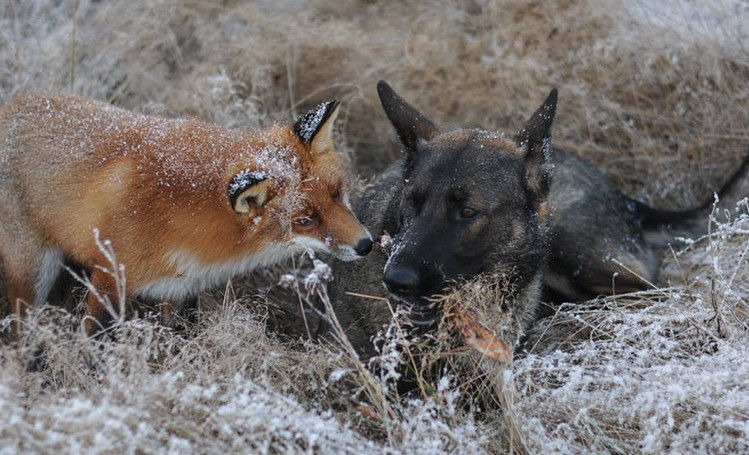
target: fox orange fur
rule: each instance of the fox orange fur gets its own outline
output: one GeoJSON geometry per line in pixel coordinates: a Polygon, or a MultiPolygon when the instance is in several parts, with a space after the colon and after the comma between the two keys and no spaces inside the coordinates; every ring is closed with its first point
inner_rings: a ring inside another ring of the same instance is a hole
{"type": "MultiPolygon", "coordinates": [[[[278,262],[307,248],[354,260],[371,250],[371,236],[350,210],[345,193],[345,174],[342,159],[334,152],[331,131],[339,103],[325,103],[301,117],[294,125],[278,124],[253,132],[222,128],[199,120],[173,120],[135,114],[94,100],[65,96],[28,95],[13,99],[0,109],[0,256],[11,310],[23,314],[25,305],[45,302],[66,258],[89,268],[92,285],[111,299],[116,298],[116,281],[101,268],[110,266],[94,240],[94,231],[111,243],[120,264],[124,264],[128,294],[171,301],[183,299],[239,273],[278,262]]],[[[89,292],[85,328],[90,335],[106,325],[110,316],[99,298],[89,292]]]]}

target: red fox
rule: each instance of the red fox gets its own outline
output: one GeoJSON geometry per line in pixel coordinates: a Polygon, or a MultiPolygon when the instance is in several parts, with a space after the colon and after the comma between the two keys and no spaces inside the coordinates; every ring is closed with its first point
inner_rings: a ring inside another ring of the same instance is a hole
{"type": "MultiPolygon", "coordinates": [[[[136,114],[89,99],[65,96],[28,95],[16,98],[0,108],[0,257],[11,311],[23,316],[25,305],[45,302],[66,258],[89,268],[91,285],[110,298],[116,297],[116,280],[102,268],[108,263],[94,240],[94,230],[111,243],[120,264],[125,266],[128,295],[175,301],[189,297],[236,274],[279,262],[306,249],[330,253],[346,261],[366,255],[372,247],[371,235],[350,210],[346,194],[344,165],[332,144],[332,127],[339,104],[335,101],[324,103],[299,118],[293,125],[277,124],[255,132],[226,129],[200,120],[172,120],[136,114]]],[[[110,315],[98,297],[89,292],[85,328],[91,335],[110,322],[110,315]]]]}

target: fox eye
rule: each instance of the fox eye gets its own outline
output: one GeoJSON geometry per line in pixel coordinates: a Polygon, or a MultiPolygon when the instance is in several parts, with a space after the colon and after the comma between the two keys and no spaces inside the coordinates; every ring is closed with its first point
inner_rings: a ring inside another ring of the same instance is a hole
{"type": "Polygon", "coordinates": [[[338,201],[341,199],[341,191],[340,187],[339,187],[335,189],[332,195],[333,200],[338,201]]]}
{"type": "Polygon", "coordinates": [[[301,217],[294,220],[294,224],[301,227],[308,227],[314,224],[314,219],[311,217],[301,217]]]}
{"type": "Polygon", "coordinates": [[[475,209],[467,206],[460,209],[459,214],[460,218],[465,219],[470,219],[474,218],[478,215],[478,211],[475,209]]]}

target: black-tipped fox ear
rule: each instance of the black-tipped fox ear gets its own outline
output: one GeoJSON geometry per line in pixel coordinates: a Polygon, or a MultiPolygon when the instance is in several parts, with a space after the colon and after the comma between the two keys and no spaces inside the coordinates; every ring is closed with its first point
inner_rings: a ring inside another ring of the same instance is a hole
{"type": "Polygon", "coordinates": [[[236,175],[230,182],[228,192],[230,203],[237,213],[258,215],[261,210],[271,197],[270,192],[270,181],[265,173],[257,171],[247,170],[243,170],[236,175]]]}
{"type": "Polygon", "coordinates": [[[527,175],[531,189],[544,198],[548,193],[551,175],[550,163],[551,145],[551,129],[556,110],[558,94],[557,89],[553,88],[543,104],[535,112],[515,136],[515,141],[519,147],[525,151],[527,175]]]}
{"type": "Polygon", "coordinates": [[[333,150],[332,134],[332,127],[337,116],[338,112],[339,102],[335,100],[329,102],[323,103],[302,115],[294,124],[294,131],[303,142],[310,145],[310,148],[313,154],[323,153],[328,152],[333,150]]]}
{"type": "Polygon", "coordinates": [[[409,152],[415,151],[419,140],[429,140],[437,134],[438,130],[434,124],[398,95],[395,92],[387,83],[381,80],[377,85],[378,94],[383,108],[387,116],[394,127],[401,141],[409,152]]]}

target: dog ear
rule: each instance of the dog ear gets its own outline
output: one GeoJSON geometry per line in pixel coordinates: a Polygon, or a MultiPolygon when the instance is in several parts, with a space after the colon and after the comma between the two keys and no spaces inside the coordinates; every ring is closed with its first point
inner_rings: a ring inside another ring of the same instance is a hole
{"type": "Polygon", "coordinates": [[[333,151],[332,132],[333,125],[338,113],[339,102],[335,100],[329,102],[323,103],[302,115],[294,124],[294,131],[303,143],[310,145],[310,149],[313,155],[325,153],[333,151]]]}
{"type": "Polygon", "coordinates": [[[387,116],[394,127],[401,141],[406,148],[407,152],[411,152],[415,151],[419,140],[429,140],[436,135],[438,131],[436,126],[402,98],[385,82],[381,80],[377,85],[378,94],[383,108],[387,116]]]}
{"type": "Polygon", "coordinates": [[[530,118],[515,136],[515,141],[518,146],[525,151],[526,170],[527,178],[532,190],[541,197],[546,197],[550,186],[551,172],[549,160],[551,151],[551,129],[556,109],[558,94],[557,89],[553,88],[543,103],[530,118]]]}
{"type": "Polygon", "coordinates": [[[271,188],[271,182],[265,173],[246,169],[234,176],[229,185],[228,193],[229,201],[236,213],[257,215],[271,198],[270,190],[271,188]]]}

